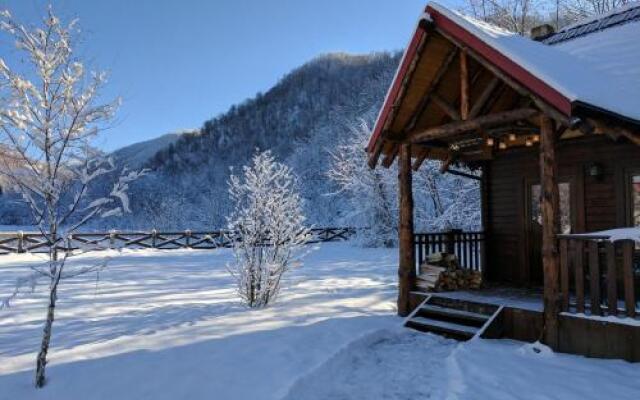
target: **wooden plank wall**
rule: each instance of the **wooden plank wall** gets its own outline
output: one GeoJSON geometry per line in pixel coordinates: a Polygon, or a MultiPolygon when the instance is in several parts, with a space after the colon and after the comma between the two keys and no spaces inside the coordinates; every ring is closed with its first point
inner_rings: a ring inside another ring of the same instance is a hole
{"type": "MultiPolygon", "coordinates": [[[[488,201],[485,228],[488,233],[486,275],[488,280],[523,285],[540,285],[540,275],[531,270],[529,263],[527,224],[529,214],[528,185],[539,182],[538,149],[534,147],[500,151],[486,168],[487,174],[488,201]]],[[[603,135],[564,141],[560,143],[557,157],[560,182],[572,181],[572,223],[575,229],[574,233],[603,230],[627,225],[626,174],[634,170],[640,172],[640,147],[624,141],[616,142],[603,135]],[[603,174],[599,180],[588,175],[587,168],[595,161],[603,167],[603,174]]]]}

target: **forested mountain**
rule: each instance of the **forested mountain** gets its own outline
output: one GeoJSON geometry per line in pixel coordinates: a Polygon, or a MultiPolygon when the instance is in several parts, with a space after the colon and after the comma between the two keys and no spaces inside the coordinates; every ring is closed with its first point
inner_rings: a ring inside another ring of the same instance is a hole
{"type": "Polygon", "coordinates": [[[140,182],[133,185],[131,195],[135,217],[121,219],[116,223],[123,227],[145,227],[151,224],[162,228],[199,229],[222,226],[229,207],[226,183],[231,169],[240,169],[257,149],[270,149],[277,158],[291,164],[300,178],[301,190],[306,201],[307,213],[311,222],[324,225],[338,223],[345,209],[335,206],[341,201],[327,194],[338,191],[325,175],[331,158],[329,151],[359,118],[372,118],[379,107],[399,61],[399,54],[377,53],[369,55],[330,54],[318,57],[288,74],[270,90],[231,108],[225,113],[203,123],[199,131],[185,134],[159,151],[144,165],[153,171],[140,182]]]}
{"type": "MultiPolygon", "coordinates": [[[[378,222],[387,237],[394,238],[397,199],[395,170],[378,169],[372,172],[366,166],[364,149],[369,133],[400,59],[400,53],[375,53],[366,55],[329,54],[318,57],[286,75],[270,90],[231,108],[226,112],[203,123],[200,129],[161,136],[156,139],[127,146],[111,154],[119,168],[148,169],[148,174],[131,185],[129,192],[132,214],[93,221],[89,229],[178,229],[206,230],[224,227],[230,208],[227,183],[230,173],[239,172],[256,151],[269,149],[277,159],[291,166],[297,176],[308,221],[317,226],[340,225],[370,226],[378,222]],[[337,166],[345,171],[330,171],[337,166]]],[[[439,175],[437,166],[426,163],[416,176],[416,224],[420,229],[477,224],[475,205],[467,208],[477,197],[477,187],[454,177],[439,175]]],[[[28,224],[28,213],[6,197],[0,203],[1,223],[28,224]]],[[[94,191],[93,195],[102,197],[112,184],[107,177],[94,191]]]]}

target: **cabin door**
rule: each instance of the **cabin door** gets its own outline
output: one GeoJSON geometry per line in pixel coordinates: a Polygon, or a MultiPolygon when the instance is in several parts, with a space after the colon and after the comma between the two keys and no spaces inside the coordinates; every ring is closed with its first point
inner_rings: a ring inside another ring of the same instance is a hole
{"type": "MultiPolygon", "coordinates": [[[[529,273],[529,283],[536,285],[543,285],[542,254],[542,234],[540,202],[541,188],[539,183],[528,184],[528,206],[527,229],[527,254],[529,273]]],[[[572,217],[575,213],[571,194],[573,185],[569,180],[561,180],[559,184],[560,204],[560,215],[561,233],[572,233],[573,229],[572,217]]]]}

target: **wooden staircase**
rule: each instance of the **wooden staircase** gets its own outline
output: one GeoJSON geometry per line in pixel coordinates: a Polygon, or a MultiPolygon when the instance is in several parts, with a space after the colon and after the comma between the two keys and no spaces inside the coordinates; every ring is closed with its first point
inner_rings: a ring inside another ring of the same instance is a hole
{"type": "Polygon", "coordinates": [[[404,325],[410,328],[425,332],[429,332],[460,340],[468,340],[476,336],[480,336],[491,324],[502,309],[501,306],[472,302],[433,295],[429,295],[407,318],[404,325]]]}

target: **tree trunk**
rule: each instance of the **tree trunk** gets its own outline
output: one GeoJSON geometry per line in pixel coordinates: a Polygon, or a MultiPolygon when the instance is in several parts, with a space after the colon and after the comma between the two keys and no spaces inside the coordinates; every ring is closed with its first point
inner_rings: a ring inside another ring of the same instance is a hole
{"type": "Polygon", "coordinates": [[[38,352],[37,360],[35,382],[35,387],[40,388],[46,384],[45,370],[47,362],[47,356],[49,348],[55,314],[55,308],[57,297],[57,289],[60,281],[62,270],[62,266],[58,266],[56,269],[56,273],[51,282],[48,307],[46,319],[43,331],[43,335],[39,353],[38,352]]]}
{"type": "Polygon", "coordinates": [[[542,257],[544,281],[544,337],[545,343],[556,350],[558,345],[558,315],[560,311],[559,274],[559,252],[556,235],[559,231],[559,192],[557,178],[557,167],[555,154],[556,148],[555,143],[556,139],[553,121],[545,115],[541,115],[540,120],[541,137],[540,148],[541,209],[542,223],[542,257]]]}
{"type": "Polygon", "coordinates": [[[411,152],[411,148],[409,144],[401,144],[398,161],[399,195],[399,266],[398,273],[399,277],[398,312],[399,316],[407,316],[410,312],[410,292],[413,287],[415,279],[415,263],[413,238],[414,234],[413,229],[413,208],[412,185],[411,152]]]}

